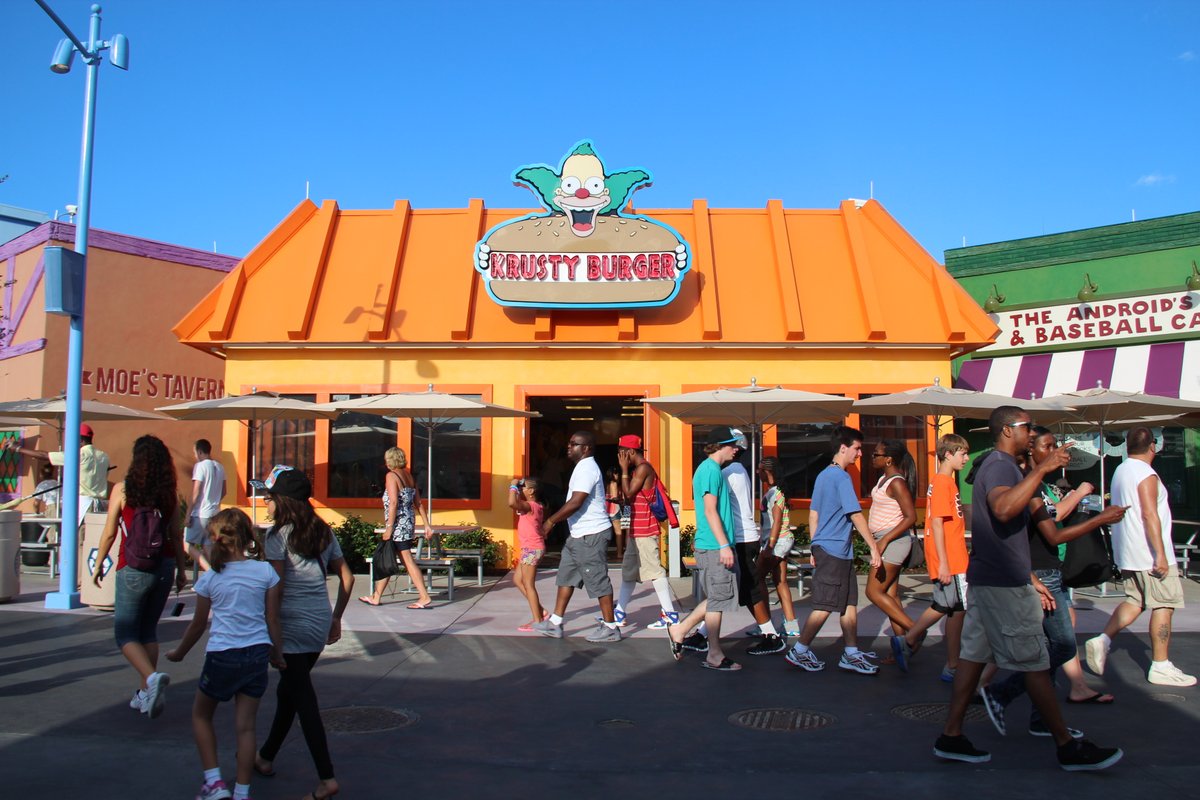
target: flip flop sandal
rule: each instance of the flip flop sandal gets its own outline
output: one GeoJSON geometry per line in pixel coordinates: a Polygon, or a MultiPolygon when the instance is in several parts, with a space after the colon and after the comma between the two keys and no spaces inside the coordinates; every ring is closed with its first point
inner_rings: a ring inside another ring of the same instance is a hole
{"type": "Polygon", "coordinates": [[[432,606],[432,601],[426,604],[414,603],[407,605],[406,608],[413,610],[427,610],[432,606]]]}
{"type": "Polygon", "coordinates": [[[673,659],[677,662],[682,659],[684,650],[682,643],[674,641],[668,634],[668,641],[673,659]]]}
{"type": "Polygon", "coordinates": [[[1098,692],[1089,697],[1079,700],[1068,697],[1067,702],[1071,704],[1089,704],[1108,705],[1115,702],[1115,698],[1110,694],[1098,692]]]}
{"type": "Polygon", "coordinates": [[[259,766],[256,760],[253,765],[254,772],[258,775],[265,778],[271,778],[275,777],[277,773],[274,769],[266,770],[259,767],[259,766]]]}
{"type": "Polygon", "coordinates": [[[741,666],[728,658],[724,658],[719,664],[714,665],[705,659],[701,661],[701,667],[708,669],[719,671],[733,671],[740,670],[741,666]]]}
{"type": "Polygon", "coordinates": [[[373,607],[377,607],[381,605],[381,603],[372,602],[371,600],[365,597],[359,597],[358,600],[365,604],[373,607]]]}

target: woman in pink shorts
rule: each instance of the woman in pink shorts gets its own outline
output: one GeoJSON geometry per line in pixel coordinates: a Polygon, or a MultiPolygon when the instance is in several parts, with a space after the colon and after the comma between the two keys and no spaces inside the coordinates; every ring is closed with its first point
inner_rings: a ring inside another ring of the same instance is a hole
{"type": "Polygon", "coordinates": [[[532,624],[546,619],[548,615],[541,605],[536,588],[536,568],[545,551],[545,544],[541,531],[544,515],[544,509],[538,489],[538,481],[534,478],[526,478],[509,485],[508,504],[518,515],[517,529],[520,554],[518,562],[514,570],[514,583],[527,599],[532,613],[532,619],[517,629],[523,632],[532,632],[532,624]]]}

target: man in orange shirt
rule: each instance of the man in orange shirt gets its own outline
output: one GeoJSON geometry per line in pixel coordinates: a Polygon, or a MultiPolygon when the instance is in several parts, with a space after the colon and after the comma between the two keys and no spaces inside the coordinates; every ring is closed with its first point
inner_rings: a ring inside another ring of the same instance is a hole
{"type": "Polygon", "coordinates": [[[891,637],[891,644],[896,663],[902,671],[907,671],[907,662],[918,649],[927,631],[944,616],[948,617],[945,627],[947,662],[941,674],[942,681],[952,682],[956,671],[966,602],[968,554],[965,539],[965,523],[956,477],[969,460],[968,442],[954,433],[940,437],[937,447],[938,471],[932,478],[927,494],[926,529],[924,544],[928,572],[933,584],[932,604],[905,635],[891,637]]]}

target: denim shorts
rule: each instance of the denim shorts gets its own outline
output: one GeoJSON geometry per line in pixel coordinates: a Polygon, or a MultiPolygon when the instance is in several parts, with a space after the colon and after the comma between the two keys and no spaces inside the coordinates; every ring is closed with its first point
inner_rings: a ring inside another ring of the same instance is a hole
{"type": "Polygon", "coordinates": [[[175,559],[163,559],[156,571],[144,571],[127,566],[117,571],[114,610],[114,633],[118,648],[133,642],[148,644],[157,642],[157,625],[169,596],[176,569],[175,559]]]}
{"type": "Polygon", "coordinates": [[[268,670],[270,646],[265,643],[242,648],[235,648],[207,653],[198,687],[199,691],[220,702],[229,701],[236,693],[257,699],[262,697],[268,687],[268,670]]]}

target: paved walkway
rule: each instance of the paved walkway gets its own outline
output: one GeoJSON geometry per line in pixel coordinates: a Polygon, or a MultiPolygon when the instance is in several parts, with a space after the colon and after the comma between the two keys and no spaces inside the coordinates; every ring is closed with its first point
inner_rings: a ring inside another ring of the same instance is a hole
{"type": "MultiPolygon", "coordinates": [[[[820,674],[801,673],[777,657],[745,658],[739,632],[750,620],[739,614],[727,628],[727,650],[747,668],[729,675],[700,671],[693,656],[678,664],[670,659],[662,632],[643,628],[658,612],[648,588],[634,597],[628,640],[617,645],[592,645],[579,638],[591,625],[596,606],[578,592],[567,620],[568,639],[555,641],[516,632],[528,612],[507,575],[478,589],[470,579],[457,583],[455,603],[440,601],[429,611],[404,610],[402,599],[376,610],[352,600],[343,641],[327,650],[315,674],[323,706],[347,728],[377,720],[380,709],[403,709],[419,719],[408,727],[373,733],[330,732],[343,797],[434,797],[690,797],[700,793],[795,792],[822,797],[854,791],[921,797],[940,790],[973,794],[973,800],[1035,793],[1092,799],[1169,794],[1194,797],[1200,782],[1194,737],[1200,717],[1200,690],[1152,687],[1143,679],[1148,657],[1144,627],[1118,638],[1103,685],[1119,697],[1113,707],[1067,707],[1068,721],[1096,740],[1125,747],[1127,761],[1103,775],[1068,775],[1055,768],[1050,744],[1023,733],[1028,704],[1022,699],[1009,710],[1010,734],[1002,740],[985,720],[967,723],[975,743],[993,752],[993,762],[977,767],[939,763],[929,754],[938,724],[898,717],[903,705],[944,703],[949,689],[937,680],[942,645],[933,639],[907,675],[888,667],[873,679],[836,670],[836,644],[824,639],[816,648],[830,666],[820,674]],[[735,726],[730,715],[768,706],[825,714],[833,723],[812,731],[774,732],[735,726]]],[[[94,611],[46,612],[41,597],[54,586],[44,578],[25,576],[23,595],[0,609],[0,758],[6,794],[15,797],[192,797],[199,772],[190,733],[189,706],[203,658],[199,650],[171,669],[170,701],[163,716],[152,722],[127,709],[133,675],[112,643],[110,615],[94,611]]],[[[304,796],[316,778],[297,729],[280,754],[277,779],[255,781],[258,800],[304,796]]],[[[1187,581],[1189,609],[1179,615],[1172,654],[1190,671],[1200,669],[1200,584],[1187,581]]],[[[226,774],[233,764],[231,710],[222,708],[217,723],[226,774]]],[[[1095,631],[1116,601],[1100,599],[1080,613],[1081,630],[1095,631]]],[[[180,637],[192,605],[188,612],[159,626],[164,642],[180,637]]],[[[863,635],[884,625],[873,608],[860,615],[863,635]]],[[[275,705],[270,692],[259,714],[260,739],[275,705]]],[[[911,614],[918,614],[928,589],[914,581],[911,614]]],[[[538,579],[543,602],[552,601],[552,572],[538,579]]],[[[690,600],[690,581],[676,581],[674,590],[690,600]]]]}

